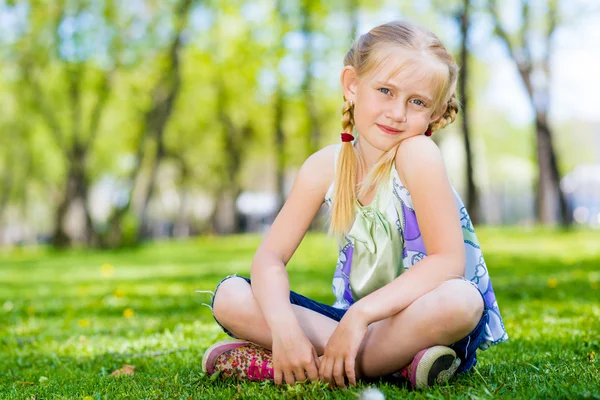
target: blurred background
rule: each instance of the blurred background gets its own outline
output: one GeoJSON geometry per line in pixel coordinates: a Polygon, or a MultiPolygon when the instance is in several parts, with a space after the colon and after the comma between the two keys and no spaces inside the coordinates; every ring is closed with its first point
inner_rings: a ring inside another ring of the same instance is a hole
{"type": "MultiPolygon", "coordinates": [[[[0,2],[0,246],[49,243],[57,247],[82,246],[112,248],[137,244],[144,239],[266,231],[289,192],[299,166],[313,152],[339,140],[342,99],[339,79],[343,58],[355,38],[375,26],[394,19],[407,19],[430,28],[441,38],[461,68],[458,95],[464,109],[454,124],[432,136],[441,148],[452,183],[464,199],[473,220],[479,224],[525,226],[539,225],[600,229],[600,117],[597,97],[600,92],[600,4],[594,0],[427,1],[293,0],[235,1],[205,0],[41,0],[0,2]]],[[[311,229],[324,229],[323,212],[311,229]]]]}

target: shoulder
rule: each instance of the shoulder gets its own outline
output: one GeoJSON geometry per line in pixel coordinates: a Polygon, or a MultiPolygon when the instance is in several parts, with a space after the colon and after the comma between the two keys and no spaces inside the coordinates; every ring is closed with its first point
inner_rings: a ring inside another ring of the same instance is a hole
{"type": "Polygon", "coordinates": [[[400,144],[397,151],[395,159],[395,167],[401,179],[405,185],[410,186],[412,181],[414,181],[416,176],[424,177],[429,174],[440,175],[446,175],[443,159],[441,152],[437,145],[430,138],[420,135],[403,140],[400,144]]]}
{"type": "Polygon", "coordinates": [[[324,195],[333,181],[335,176],[335,168],[334,164],[336,153],[338,146],[334,144],[325,147],[317,151],[307,158],[298,172],[298,179],[302,180],[308,185],[316,190],[322,191],[324,195]]]}

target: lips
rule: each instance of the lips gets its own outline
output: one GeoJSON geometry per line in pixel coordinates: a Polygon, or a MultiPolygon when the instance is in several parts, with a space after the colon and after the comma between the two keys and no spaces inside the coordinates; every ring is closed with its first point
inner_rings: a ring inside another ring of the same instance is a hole
{"type": "Polygon", "coordinates": [[[384,132],[393,135],[400,133],[400,130],[398,130],[385,126],[377,124],[376,125],[384,132]]]}

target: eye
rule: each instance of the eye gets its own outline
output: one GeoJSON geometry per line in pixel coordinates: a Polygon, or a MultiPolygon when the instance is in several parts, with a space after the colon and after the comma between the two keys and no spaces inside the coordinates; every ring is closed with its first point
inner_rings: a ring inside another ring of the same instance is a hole
{"type": "Polygon", "coordinates": [[[389,89],[385,88],[379,88],[378,90],[385,94],[391,94],[391,91],[389,89]],[[386,90],[387,92],[387,93],[385,92],[386,90]]]}
{"type": "Polygon", "coordinates": [[[413,99],[412,102],[417,105],[420,106],[424,106],[426,105],[422,100],[418,99],[413,99]]]}

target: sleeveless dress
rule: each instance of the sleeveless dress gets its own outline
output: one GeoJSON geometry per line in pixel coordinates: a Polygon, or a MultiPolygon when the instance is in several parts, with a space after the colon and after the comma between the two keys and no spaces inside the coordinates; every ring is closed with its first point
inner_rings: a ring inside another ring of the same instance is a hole
{"type": "MultiPolygon", "coordinates": [[[[356,301],[392,281],[413,265],[427,256],[419,228],[410,193],[402,183],[393,163],[388,179],[380,184],[370,205],[365,206],[355,203],[355,222],[339,248],[339,254],[332,286],[336,300],[332,307],[346,309],[356,301]]],[[[482,294],[489,310],[489,320],[485,328],[485,338],[479,348],[483,350],[508,339],[485,262],[469,216],[463,203],[456,191],[452,188],[459,211],[462,230],[466,255],[466,267],[465,278],[476,285],[482,294]]],[[[334,183],[327,192],[324,202],[331,208],[334,183]]],[[[334,167],[342,144],[336,148],[334,167]]]]}

